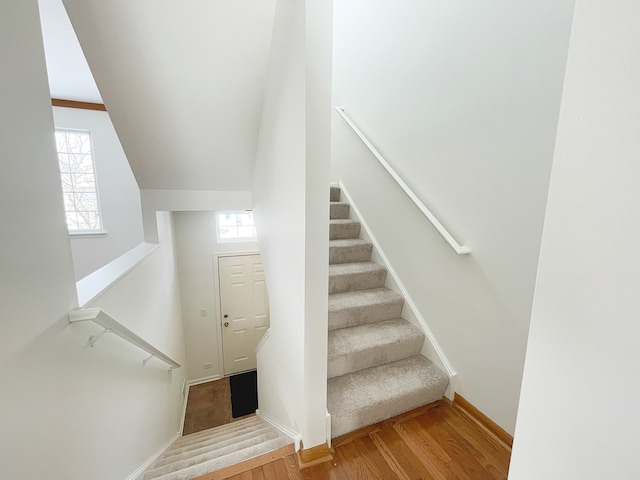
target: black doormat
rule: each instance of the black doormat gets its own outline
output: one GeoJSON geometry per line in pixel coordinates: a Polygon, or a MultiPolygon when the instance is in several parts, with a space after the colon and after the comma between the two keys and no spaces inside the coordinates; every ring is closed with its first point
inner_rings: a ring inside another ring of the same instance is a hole
{"type": "Polygon", "coordinates": [[[255,413],[258,407],[257,384],[257,373],[256,370],[234,375],[230,377],[230,383],[232,410],[232,417],[235,418],[255,413]]]}

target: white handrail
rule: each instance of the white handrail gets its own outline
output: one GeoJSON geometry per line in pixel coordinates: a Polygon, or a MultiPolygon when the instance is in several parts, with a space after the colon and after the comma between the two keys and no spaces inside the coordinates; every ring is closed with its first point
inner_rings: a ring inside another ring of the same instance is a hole
{"type": "Polygon", "coordinates": [[[100,308],[87,308],[70,311],[68,315],[69,322],[73,323],[84,321],[91,321],[103,327],[103,331],[96,335],[90,335],[89,342],[92,348],[104,333],[113,333],[133,344],[150,354],[142,363],[143,367],[153,356],[167,363],[172,369],[181,367],[181,364],[159,350],[121,324],[117,320],[100,308]]]}
{"type": "Polygon", "coordinates": [[[353,130],[374,155],[379,162],[397,183],[423,214],[432,224],[453,250],[459,255],[463,255],[471,253],[469,247],[460,245],[422,202],[402,179],[385,160],[377,150],[345,113],[343,108],[335,106],[336,110],[353,130]]]}

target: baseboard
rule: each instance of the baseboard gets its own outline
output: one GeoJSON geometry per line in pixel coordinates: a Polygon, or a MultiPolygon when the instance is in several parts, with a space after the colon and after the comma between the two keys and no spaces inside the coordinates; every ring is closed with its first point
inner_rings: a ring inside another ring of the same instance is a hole
{"type": "Polygon", "coordinates": [[[347,201],[348,201],[353,212],[360,222],[365,234],[371,242],[377,255],[382,263],[387,269],[387,271],[394,285],[405,300],[405,307],[409,313],[407,320],[414,320],[423,331],[425,335],[425,347],[423,347],[423,354],[439,366],[446,373],[449,378],[449,386],[445,395],[451,400],[455,391],[455,382],[457,374],[422,315],[402,282],[380,246],[368,225],[364,219],[344,185],[339,180],[339,186],[347,201]]]}
{"type": "Polygon", "coordinates": [[[301,434],[273,419],[267,415],[263,413],[259,409],[254,413],[259,417],[279,431],[286,436],[292,440],[294,444],[294,448],[296,452],[300,450],[301,446],[301,434]]]}
{"type": "Polygon", "coordinates": [[[137,480],[141,479],[143,474],[169,447],[172,444],[180,437],[180,433],[176,433],[175,435],[158,450],[143,464],[126,478],[126,480],[137,480]]]}
{"type": "Polygon", "coordinates": [[[333,455],[327,443],[307,449],[301,448],[297,451],[298,468],[301,470],[315,466],[333,460],[333,455]]]}
{"type": "Polygon", "coordinates": [[[502,448],[510,453],[513,445],[513,437],[474,406],[460,395],[455,393],[453,402],[448,402],[470,421],[489,438],[489,440],[497,446],[502,448]]]}
{"type": "Polygon", "coordinates": [[[213,381],[218,380],[222,378],[222,376],[218,374],[213,375],[208,377],[204,377],[192,380],[187,383],[188,387],[201,384],[206,383],[213,381]]]}

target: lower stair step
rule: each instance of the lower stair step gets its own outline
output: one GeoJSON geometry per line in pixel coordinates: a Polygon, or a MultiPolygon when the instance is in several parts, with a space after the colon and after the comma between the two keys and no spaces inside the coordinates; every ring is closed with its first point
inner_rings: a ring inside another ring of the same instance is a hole
{"type": "Polygon", "coordinates": [[[440,368],[421,355],[416,355],[406,359],[333,378],[328,380],[328,410],[331,415],[332,437],[334,438],[400,414],[442,398],[448,385],[448,377],[440,368]]]}
{"type": "Polygon", "coordinates": [[[381,321],[400,317],[405,299],[399,294],[387,288],[372,289],[329,295],[329,331],[337,329],[381,321]]]}
{"type": "Polygon", "coordinates": [[[385,267],[374,262],[356,262],[358,263],[337,264],[329,266],[329,294],[371,289],[383,287],[385,282],[387,271],[385,267]]]}
{"type": "Polygon", "coordinates": [[[340,264],[354,262],[365,262],[371,260],[372,248],[373,246],[371,242],[361,239],[342,239],[338,240],[330,240],[329,245],[329,264],[340,264]]]}
{"type": "Polygon", "coordinates": [[[247,422],[243,420],[195,434],[186,436],[179,439],[161,455],[151,468],[145,472],[144,480],[189,480],[208,473],[233,465],[281,448],[291,443],[290,439],[283,435],[259,417],[254,417],[247,422]]]}
{"type": "Polygon", "coordinates": [[[359,222],[355,220],[345,219],[335,219],[330,221],[330,229],[329,227],[330,240],[339,239],[354,239],[359,237],[361,226],[359,222]]]}
{"type": "Polygon", "coordinates": [[[398,318],[390,320],[331,331],[328,337],[328,378],[331,378],[403,359],[420,353],[424,340],[424,333],[405,319],[398,318]]]}

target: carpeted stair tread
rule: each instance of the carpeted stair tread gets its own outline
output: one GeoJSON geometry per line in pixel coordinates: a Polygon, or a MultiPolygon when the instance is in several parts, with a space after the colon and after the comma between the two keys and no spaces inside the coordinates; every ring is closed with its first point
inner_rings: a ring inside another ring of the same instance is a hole
{"type": "Polygon", "coordinates": [[[361,325],[400,317],[405,299],[399,294],[387,288],[377,288],[368,290],[355,291],[329,295],[328,305],[329,315],[329,330],[361,325]]]}
{"type": "Polygon", "coordinates": [[[204,438],[209,439],[218,436],[224,436],[230,433],[239,433],[244,430],[251,429],[264,425],[266,422],[256,415],[229,423],[180,437],[171,446],[167,451],[195,443],[204,438]]]}
{"type": "Polygon", "coordinates": [[[374,262],[356,262],[358,263],[335,264],[329,266],[329,293],[331,294],[351,291],[364,290],[383,287],[385,282],[387,271],[385,267],[374,262]]]}
{"type": "Polygon", "coordinates": [[[213,449],[219,449],[238,442],[255,436],[272,433],[272,428],[266,425],[259,428],[248,430],[237,433],[231,432],[226,435],[218,437],[203,439],[199,442],[165,452],[155,463],[155,467],[163,466],[174,461],[178,461],[182,459],[187,455],[193,456],[210,451],[213,449]]]}
{"type": "Polygon", "coordinates": [[[433,363],[421,355],[416,355],[405,359],[333,378],[328,380],[328,410],[331,415],[332,429],[332,437],[337,437],[432,402],[441,399],[448,384],[448,376],[433,363]]]}
{"type": "Polygon", "coordinates": [[[340,187],[336,186],[330,186],[330,202],[336,202],[340,200],[340,187]]]}
{"type": "Polygon", "coordinates": [[[340,239],[357,238],[359,237],[361,227],[360,222],[350,219],[334,219],[330,221],[329,230],[330,240],[340,239]]]}
{"type": "Polygon", "coordinates": [[[361,239],[338,239],[338,240],[329,240],[329,264],[340,264],[345,263],[370,261],[373,246],[371,242],[361,239]]]}
{"type": "Polygon", "coordinates": [[[273,430],[269,435],[259,435],[207,453],[193,456],[180,461],[153,468],[145,474],[145,480],[188,480],[196,477],[255,457],[282,447],[288,443],[286,438],[273,430]]]}
{"type": "Polygon", "coordinates": [[[349,215],[350,207],[349,203],[345,202],[330,202],[330,219],[347,219],[349,215]]]}
{"type": "Polygon", "coordinates": [[[424,339],[424,333],[405,319],[399,318],[384,321],[330,331],[328,337],[328,378],[331,378],[403,359],[420,353],[424,339]]]}

